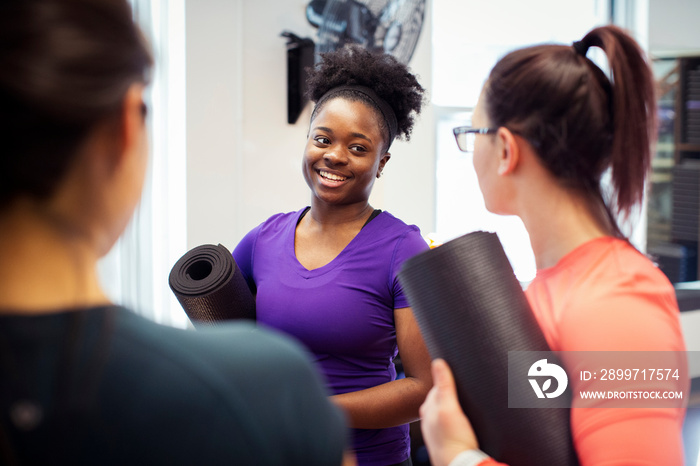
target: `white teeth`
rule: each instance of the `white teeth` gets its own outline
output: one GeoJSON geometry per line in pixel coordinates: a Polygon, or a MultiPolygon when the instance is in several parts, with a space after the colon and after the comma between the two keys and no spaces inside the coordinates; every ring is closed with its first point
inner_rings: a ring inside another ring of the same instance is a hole
{"type": "Polygon", "coordinates": [[[339,176],[324,171],[320,171],[319,174],[323,177],[330,180],[337,181],[343,181],[347,179],[346,177],[339,176]]]}

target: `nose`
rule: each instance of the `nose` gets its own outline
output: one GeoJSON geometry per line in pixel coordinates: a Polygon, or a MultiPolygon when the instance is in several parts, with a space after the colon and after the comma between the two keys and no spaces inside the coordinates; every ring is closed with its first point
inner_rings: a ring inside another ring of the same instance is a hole
{"type": "Polygon", "coordinates": [[[347,154],[344,148],[338,145],[334,145],[329,147],[324,154],[323,158],[326,163],[330,165],[343,165],[347,164],[348,160],[347,154]]]}

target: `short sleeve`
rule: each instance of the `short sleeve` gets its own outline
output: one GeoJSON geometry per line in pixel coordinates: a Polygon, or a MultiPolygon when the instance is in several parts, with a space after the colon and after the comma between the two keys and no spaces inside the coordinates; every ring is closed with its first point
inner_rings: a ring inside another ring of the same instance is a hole
{"type": "Polygon", "coordinates": [[[394,309],[399,309],[411,306],[403,292],[402,287],[398,279],[398,274],[404,262],[414,256],[429,249],[427,242],[422,237],[417,227],[413,226],[410,230],[405,233],[397,243],[392,260],[391,277],[393,289],[394,303],[394,309]]]}
{"type": "Polygon", "coordinates": [[[238,268],[243,275],[253,295],[255,295],[257,290],[253,275],[253,254],[258,236],[262,227],[262,224],[249,231],[237,245],[232,254],[238,268]]]}

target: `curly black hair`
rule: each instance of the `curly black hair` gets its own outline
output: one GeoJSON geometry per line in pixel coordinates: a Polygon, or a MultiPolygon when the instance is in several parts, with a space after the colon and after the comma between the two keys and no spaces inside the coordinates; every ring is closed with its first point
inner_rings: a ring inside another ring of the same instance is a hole
{"type": "MultiPolygon", "coordinates": [[[[424,89],[419,83],[415,75],[410,72],[407,66],[391,55],[375,53],[357,45],[350,45],[336,51],[322,54],[322,60],[312,69],[308,69],[307,94],[311,102],[317,102],[330,90],[341,86],[352,85],[364,86],[371,89],[393,109],[397,120],[397,137],[408,141],[414,124],[414,116],[419,114],[424,101],[424,89]]],[[[355,100],[359,100],[381,112],[376,104],[363,94],[349,90],[340,92],[337,96],[355,100]]],[[[320,109],[325,105],[325,101],[313,109],[311,120],[313,120],[320,109]]],[[[380,119],[384,130],[388,133],[384,120],[380,119]]]]}

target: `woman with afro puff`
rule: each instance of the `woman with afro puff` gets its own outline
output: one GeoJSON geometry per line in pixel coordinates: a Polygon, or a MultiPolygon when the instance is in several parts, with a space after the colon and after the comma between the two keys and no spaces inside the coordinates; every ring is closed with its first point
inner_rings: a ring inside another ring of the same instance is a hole
{"type": "Polygon", "coordinates": [[[423,102],[423,88],[407,67],[388,54],[376,54],[356,46],[325,54],[308,79],[310,99],[315,102],[301,168],[311,192],[311,205],[294,212],[274,215],[247,234],[232,253],[256,297],[257,321],[298,338],[311,351],[336,403],[344,409],[353,433],[353,446],[359,465],[411,465],[408,423],[418,419],[418,410],[431,385],[430,359],[411,310],[396,276],[403,261],[428,248],[418,229],[368,204],[374,181],[380,177],[390,158],[389,150],[395,137],[408,139],[423,102]],[[398,380],[393,361],[399,352],[406,377],[398,380]]]}

